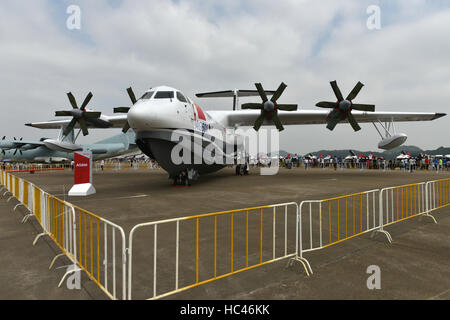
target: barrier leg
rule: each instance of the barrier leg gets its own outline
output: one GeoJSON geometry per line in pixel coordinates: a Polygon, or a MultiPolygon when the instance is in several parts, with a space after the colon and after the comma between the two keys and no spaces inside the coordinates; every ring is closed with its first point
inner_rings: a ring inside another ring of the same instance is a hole
{"type": "Polygon", "coordinates": [[[61,286],[65,279],[69,274],[81,271],[83,270],[79,268],[75,265],[73,269],[71,270],[66,271],[58,285],[58,287],[62,287],[61,286]]]}
{"type": "Polygon", "coordinates": [[[13,195],[9,197],[7,201],[8,202],[12,199],[16,197],[13,195]]]}
{"type": "Polygon", "coordinates": [[[17,207],[21,205],[26,206],[24,204],[20,203],[18,204],[14,207],[13,211],[16,211],[17,207]]]}
{"type": "Polygon", "coordinates": [[[49,267],[49,270],[52,269],[53,266],[56,261],[59,257],[65,256],[65,254],[63,253],[56,255],[53,259],[49,267]]]}
{"type": "Polygon", "coordinates": [[[47,235],[47,233],[43,232],[45,233],[38,234],[33,242],[33,246],[35,245],[40,237],[47,235]]]}
{"type": "Polygon", "coordinates": [[[374,230],[371,235],[370,237],[373,238],[377,233],[381,233],[385,235],[389,243],[392,243],[393,240],[389,232],[386,231],[382,229],[377,229],[379,230],[374,230]]]}
{"type": "Polygon", "coordinates": [[[292,264],[296,262],[296,261],[301,263],[308,277],[313,274],[313,272],[308,260],[302,257],[300,257],[290,258],[286,266],[286,268],[289,268],[292,264]]]}
{"type": "Polygon", "coordinates": [[[437,222],[435,218],[435,217],[428,213],[424,213],[426,214],[421,215],[421,219],[423,217],[428,217],[432,219],[435,224],[437,224],[437,222]]]}
{"type": "Polygon", "coordinates": [[[23,224],[27,222],[30,217],[34,216],[35,215],[31,213],[26,215],[25,215],[21,222],[23,224]]]}

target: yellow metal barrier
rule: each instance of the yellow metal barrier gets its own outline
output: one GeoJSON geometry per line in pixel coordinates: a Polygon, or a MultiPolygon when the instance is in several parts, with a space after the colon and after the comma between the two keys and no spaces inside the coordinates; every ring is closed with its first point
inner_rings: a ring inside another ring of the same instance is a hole
{"type": "Polygon", "coordinates": [[[77,237],[75,245],[77,246],[77,253],[76,260],[80,268],[85,271],[89,278],[95,283],[112,299],[117,299],[117,292],[122,292],[122,298],[126,300],[126,250],[125,235],[122,228],[88,211],[73,205],[75,212],[75,219],[77,227],[77,237]],[[122,274],[122,282],[117,281],[116,274],[122,274]],[[121,263],[117,263],[116,257],[120,257],[121,263]],[[121,245],[115,245],[120,239],[121,245]]]}
{"type": "MultiPolygon", "coordinates": [[[[63,253],[56,255],[49,268],[53,266],[58,257],[67,256],[79,269],[75,268],[68,270],[62,279],[60,285],[68,274],[82,270],[112,299],[117,299],[116,291],[122,290],[122,299],[126,299],[126,250],[125,235],[122,228],[92,213],[75,206],[44,191],[32,184],[8,173],[7,177],[8,187],[16,198],[32,212],[22,220],[34,215],[44,230],[36,237],[33,244],[41,237],[46,235],[50,237],[63,253]],[[120,271],[122,275],[122,281],[116,281],[116,275],[120,271]],[[123,262],[116,265],[116,256],[123,262]],[[116,237],[117,242],[121,241],[122,246],[116,246],[116,237]],[[112,263],[112,267],[107,264],[112,263]]],[[[5,179],[3,173],[1,179],[5,179]]]]}
{"type": "Polygon", "coordinates": [[[328,247],[377,229],[380,225],[379,217],[377,209],[377,198],[379,190],[374,190],[321,200],[307,201],[303,201],[299,206],[299,210],[301,219],[300,224],[300,240],[301,252],[307,252],[328,247]]]}
{"type": "Polygon", "coordinates": [[[380,215],[382,216],[383,226],[389,225],[401,221],[423,214],[427,212],[426,201],[426,183],[417,183],[415,184],[411,184],[387,188],[382,189],[380,193],[380,215]]]}
{"type": "Polygon", "coordinates": [[[40,189],[33,185],[32,187],[33,197],[33,211],[36,218],[41,225],[43,225],[42,221],[41,220],[41,194],[40,189]]]}
{"type": "Polygon", "coordinates": [[[133,276],[133,258],[152,259],[147,265],[153,265],[153,277],[145,278],[146,270],[139,270],[139,282],[153,283],[150,299],[157,299],[189,289],[279,260],[296,256],[298,248],[296,240],[298,207],[296,203],[286,203],[280,204],[233,210],[140,224],[132,229],[129,236],[128,283],[128,299],[132,299],[133,276]],[[148,249],[153,243],[153,255],[149,255],[145,247],[138,251],[141,255],[133,257],[133,243],[141,244],[145,242],[148,249]],[[165,241],[163,246],[158,246],[160,234],[167,235],[174,234],[175,241],[165,241]],[[139,242],[135,238],[137,229],[150,228],[154,232],[140,232],[139,242]]]}
{"type": "Polygon", "coordinates": [[[448,206],[450,203],[450,179],[442,179],[440,180],[430,181],[426,183],[427,194],[428,196],[427,203],[427,207],[428,211],[432,211],[438,209],[448,206]]]}

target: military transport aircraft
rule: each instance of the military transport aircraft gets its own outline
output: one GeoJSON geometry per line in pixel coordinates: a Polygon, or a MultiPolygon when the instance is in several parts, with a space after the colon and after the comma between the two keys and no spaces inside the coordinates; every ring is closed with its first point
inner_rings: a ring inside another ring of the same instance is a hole
{"type": "Polygon", "coordinates": [[[64,134],[75,128],[80,128],[84,135],[88,134],[88,128],[103,128],[122,127],[125,133],[130,127],[136,132],[136,143],[143,153],[156,160],[162,168],[167,171],[176,184],[189,184],[189,180],[196,179],[199,175],[219,170],[227,165],[223,162],[208,162],[203,159],[202,154],[212,144],[216,153],[225,159],[238,158],[239,141],[239,128],[252,126],[257,132],[262,125],[275,125],[280,132],[287,125],[326,124],[329,130],[333,130],[339,122],[349,123],[356,132],[361,129],[358,123],[373,123],[382,139],[379,144],[380,148],[390,149],[401,145],[406,139],[406,135],[395,131],[394,122],[413,121],[430,121],[446,115],[442,113],[420,112],[375,112],[375,105],[352,103],[364,85],[360,81],[345,99],[336,82],[330,83],[337,100],[332,102],[324,101],[317,103],[315,106],[331,110],[297,110],[297,104],[282,104],[277,102],[287,86],[283,82],[276,91],[265,91],[260,83],[255,84],[257,90],[233,90],[201,93],[196,95],[198,98],[233,97],[233,110],[205,111],[179,90],[166,86],[153,87],[147,91],[138,100],[131,88],[126,89],[133,105],[129,107],[119,107],[114,109],[114,113],[125,113],[122,115],[106,116],[86,108],[93,94],[88,94],[80,108],[72,94],[67,93],[72,109],[67,111],[57,111],[55,116],[69,116],[73,119],[57,120],[26,124],[29,126],[46,129],[54,129],[66,126],[64,134]],[[173,161],[173,150],[183,137],[188,138],[192,141],[190,152],[192,157],[201,158],[200,162],[173,161]],[[238,97],[260,96],[260,102],[242,104],[241,110],[237,110],[238,97]],[[207,133],[213,129],[222,132],[227,136],[221,140],[207,133]],[[183,133],[174,135],[174,131],[183,133]],[[382,131],[378,129],[377,125],[381,127],[382,131]],[[268,95],[272,96],[269,101],[268,95]]]}
{"type": "Polygon", "coordinates": [[[91,151],[95,160],[105,159],[125,154],[139,150],[135,143],[135,136],[134,132],[128,132],[130,133],[117,135],[98,142],[94,144],[78,145],[64,141],[42,138],[38,141],[27,141],[22,139],[18,140],[7,140],[5,136],[0,142],[0,160],[7,160],[21,162],[41,162],[48,163],[63,162],[73,160],[73,151],[91,151]],[[62,148],[66,144],[71,148],[62,148]]]}

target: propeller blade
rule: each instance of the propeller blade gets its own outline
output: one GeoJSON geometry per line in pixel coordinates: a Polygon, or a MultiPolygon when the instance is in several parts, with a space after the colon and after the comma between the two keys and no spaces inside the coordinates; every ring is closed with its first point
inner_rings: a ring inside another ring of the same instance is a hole
{"type": "Polygon", "coordinates": [[[133,104],[134,105],[137,101],[137,100],[133,91],[131,87],[127,89],[128,94],[133,104]]]}
{"type": "Polygon", "coordinates": [[[83,115],[86,118],[92,119],[93,118],[100,118],[101,114],[101,112],[84,112],[83,115]]]}
{"type": "Polygon", "coordinates": [[[350,111],[347,115],[348,120],[354,130],[354,131],[358,131],[362,129],[361,128],[358,124],[354,117],[351,113],[350,111]]]}
{"type": "Polygon", "coordinates": [[[284,128],[279,118],[277,113],[275,112],[272,117],[272,119],[276,127],[279,131],[283,131],[284,129],[284,128]]]}
{"type": "Polygon", "coordinates": [[[78,108],[75,98],[71,92],[67,93],[67,95],[71,104],[73,108],[74,109],[78,109],[78,108]]]}
{"type": "Polygon", "coordinates": [[[333,109],[338,107],[338,103],[334,102],[329,102],[323,101],[316,104],[317,107],[326,108],[333,108],[333,109]]]}
{"type": "Polygon", "coordinates": [[[80,109],[81,110],[83,110],[84,111],[87,105],[90,101],[93,96],[92,92],[89,92],[84,101],[80,109]]]}
{"type": "Polygon", "coordinates": [[[268,100],[267,96],[263,88],[261,83],[255,83],[255,85],[263,102],[269,101],[268,100]]]}
{"type": "Polygon", "coordinates": [[[55,116],[72,116],[72,113],[69,111],[56,111],[55,114],[55,116]]]}
{"type": "Polygon", "coordinates": [[[258,103],[246,103],[241,105],[241,109],[260,109],[264,106],[262,104],[258,103]]]}
{"type": "Polygon", "coordinates": [[[336,126],[340,121],[341,119],[341,115],[340,111],[332,111],[331,115],[330,113],[330,118],[327,123],[327,128],[331,131],[333,131],[336,126]]]}
{"type": "Polygon", "coordinates": [[[287,86],[287,85],[282,82],[277,90],[274,94],[271,99],[271,100],[274,104],[279,98],[282,94],[287,86]]]}
{"type": "Polygon", "coordinates": [[[359,81],[347,97],[347,98],[345,99],[350,101],[356,98],[356,97],[364,85],[360,82],[359,81]]]}
{"type": "Polygon", "coordinates": [[[69,124],[65,129],[63,133],[64,136],[67,136],[73,129],[77,121],[74,117],[69,124]]]}
{"type": "Polygon", "coordinates": [[[375,110],[375,105],[359,104],[352,104],[352,109],[361,111],[365,111],[374,112],[375,110]]]}
{"type": "Polygon", "coordinates": [[[338,86],[336,81],[331,81],[333,82],[330,82],[332,88],[335,94],[335,95],[339,102],[343,100],[344,100],[341,92],[338,86]]]}
{"type": "Polygon", "coordinates": [[[298,109],[298,105],[296,104],[277,104],[276,107],[277,109],[285,111],[296,111],[298,109]]]}
{"type": "Polygon", "coordinates": [[[130,108],[131,107],[117,107],[115,108],[114,109],[114,113],[128,113],[128,112],[130,108]]]}
{"type": "Polygon", "coordinates": [[[88,131],[85,119],[81,118],[78,121],[79,124],[81,129],[82,129],[83,135],[85,136],[89,134],[88,131]]]}
{"type": "Polygon", "coordinates": [[[129,132],[128,131],[130,128],[130,126],[128,122],[124,125],[124,126],[122,130],[123,133],[129,132]]]}
{"type": "Polygon", "coordinates": [[[253,129],[254,127],[255,131],[258,131],[261,126],[263,123],[265,119],[265,112],[260,113],[262,114],[256,119],[253,129]]]}

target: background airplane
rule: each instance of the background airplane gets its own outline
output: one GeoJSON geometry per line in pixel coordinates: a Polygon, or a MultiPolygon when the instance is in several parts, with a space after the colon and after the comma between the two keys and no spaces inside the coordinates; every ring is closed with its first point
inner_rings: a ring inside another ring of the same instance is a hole
{"type": "Polygon", "coordinates": [[[122,127],[125,133],[131,127],[136,133],[136,144],[142,152],[158,162],[161,167],[167,171],[176,184],[187,184],[200,175],[216,171],[225,167],[226,160],[231,158],[236,159],[239,137],[235,132],[236,128],[252,126],[257,131],[264,125],[275,125],[279,131],[284,129],[283,125],[326,124],[328,129],[332,131],[340,123],[349,123],[355,131],[361,130],[359,123],[372,123],[382,138],[379,144],[380,148],[390,149],[405,143],[406,135],[395,131],[394,122],[407,121],[430,121],[445,116],[445,113],[417,112],[375,112],[375,105],[353,103],[363,86],[359,81],[345,99],[336,82],[332,80],[330,84],[337,99],[336,102],[323,101],[316,104],[318,107],[332,110],[297,110],[297,104],[282,104],[277,101],[287,87],[283,82],[276,91],[265,91],[260,83],[255,84],[257,90],[232,90],[197,94],[196,97],[233,97],[233,110],[210,111],[206,112],[180,91],[174,88],[163,86],[151,88],[138,100],[130,87],[127,91],[133,106],[115,108],[113,112],[125,114],[114,116],[105,116],[97,112],[85,109],[93,94],[89,93],[79,109],[73,96],[69,92],[68,97],[73,110],[56,112],[55,116],[71,116],[72,119],[32,123],[26,125],[46,129],[56,129],[66,125],[69,129],[79,128],[84,134],[88,134],[88,128],[99,128],[122,127]],[[173,148],[180,141],[173,141],[173,133],[182,129],[186,137],[194,141],[199,138],[202,144],[192,150],[190,159],[198,158],[202,159],[202,163],[175,163],[171,157],[173,148]],[[208,145],[214,145],[219,151],[219,157],[224,159],[223,163],[204,163],[203,152],[208,145]],[[260,102],[242,104],[241,110],[236,110],[236,99],[241,91],[241,96],[260,96],[260,102]],[[211,129],[216,129],[227,134],[226,141],[205,134],[211,129]],[[233,141],[231,148],[227,148],[228,141],[233,141]],[[382,127],[382,133],[378,130],[377,125],[382,127]],[[270,101],[267,95],[272,95],[270,101]],[[230,154],[228,150],[234,150],[230,154]]]}
{"type": "MultiPolygon", "coordinates": [[[[69,161],[73,160],[73,151],[69,150],[64,151],[47,142],[54,140],[43,138],[38,141],[14,140],[6,140],[5,136],[0,142],[0,161],[31,162],[43,162],[48,163],[69,161]]],[[[93,154],[93,159],[98,160],[105,159],[133,152],[139,151],[135,143],[135,135],[133,131],[128,133],[116,135],[93,144],[79,145],[76,151],[91,151],[93,154]]]]}

